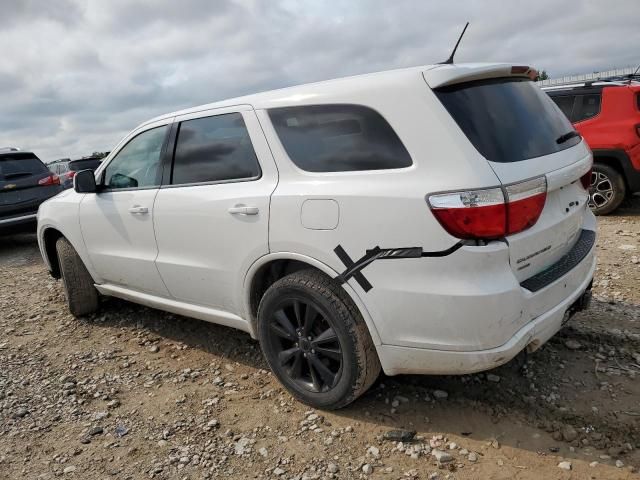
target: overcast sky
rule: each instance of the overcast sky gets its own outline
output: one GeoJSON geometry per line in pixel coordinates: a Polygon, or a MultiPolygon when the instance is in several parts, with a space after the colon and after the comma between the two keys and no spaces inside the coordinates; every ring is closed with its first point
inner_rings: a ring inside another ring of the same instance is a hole
{"type": "Polygon", "coordinates": [[[340,1],[246,0],[229,1],[191,0],[76,0],[0,0],[0,146],[16,146],[36,152],[46,162],[62,157],[76,157],[96,151],[110,150],[127,132],[146,119],[173,110],[258,91],[353,74],[437,62],[446,59],[465,21],[471,22],[455,61],[512,61],[546,69],[552,77],[640,64],[640,0],[613,1],[468,1],[350,0],[340,1]]]}

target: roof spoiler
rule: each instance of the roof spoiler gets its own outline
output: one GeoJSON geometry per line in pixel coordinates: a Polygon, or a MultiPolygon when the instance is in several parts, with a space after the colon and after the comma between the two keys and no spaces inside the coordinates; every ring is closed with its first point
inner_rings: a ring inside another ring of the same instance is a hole
{"type": "Polygon", "coordinates": [[[437,64],[423,72],[424,79],[431,88],[435,88],[467,82],[494,78],[515,77],[521,77],[533,80],[537,77],[538,73],[535,69],[524,65],[471,63],[469,64],[437,64]]]}

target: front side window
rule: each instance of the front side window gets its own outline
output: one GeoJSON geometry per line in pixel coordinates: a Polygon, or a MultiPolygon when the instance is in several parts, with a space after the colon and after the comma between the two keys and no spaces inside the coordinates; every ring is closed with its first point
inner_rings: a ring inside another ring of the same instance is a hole
{"type": "Polygon", "coordinates": [[[361,105],[335,104],[333,105],[317,105],[277,108],[269,110],[269,116],[284,148],[295,165],[304,170],[312,172],[334,172],[395,169],[412,166],[412,159],[398,136],[386,120],[375,110],[361,105]]]}
{"type": "Polygon", "coordinates": [[[128,142],[116,155],[106,168],[104,172],[104,186],[109,189],[157,187],[160,183],[160,176],[161,152],[168,126],[162,126],[141,133],[128,142]]]}
{"type": "Polygon", "coordinates": [[[171,184],[185,184],[254,179],[259,177],[261,173],[257,158],[254,150],[244,121],[240,113],[232,113],[184,121],[180,123],[175,150],[171,184]]]}

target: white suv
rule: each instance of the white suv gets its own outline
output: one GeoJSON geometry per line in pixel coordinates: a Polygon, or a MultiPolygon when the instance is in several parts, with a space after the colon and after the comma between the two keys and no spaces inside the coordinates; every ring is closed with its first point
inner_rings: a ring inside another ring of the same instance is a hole
{"type": "Polygon", "coordinates": [[[241,329],[258,339],[274,373],[296,398],[318,408],[340,408],[367,390],[382,369],[386,374],[461,374],[493,368],[510,360],[523,350],[534,351],[559,330],[570,314],[586,305],[594,272],[595,218],[586,207],[592,157],[589,149],[551,100],[528,77],[529,68],[502,64],[462,64],[426,66],[347,78],[257,94],[167,114],[144,123],[124,138],[95,172],[78,172],[73,187],[39,207],[38,237],[42,254],[54,278],[62,277],[71,312],[81,317],[99,308],[98,294],[114,296],[160,309],[241,329]]]}

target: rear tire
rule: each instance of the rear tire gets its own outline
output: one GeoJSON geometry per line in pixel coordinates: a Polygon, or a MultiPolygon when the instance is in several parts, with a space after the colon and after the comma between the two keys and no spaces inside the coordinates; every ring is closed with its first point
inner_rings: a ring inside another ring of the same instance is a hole
{"type": "Polygon", "coordinates": [[[594,163],[592,173],[591,183],[589,189],[589,206],[595,215],[606,215],[616,210],[624,200],[626,195],[626,185],[623,177],[617,170],[610,166],[602,163],[594,163]]]}
{"type": "Polygon", "coordinates": [[[298,400],[313,407],[331,410],[343,407],[354,401],[370,387],[378,377],[381,367],[374,345],[362,316],[353,302],[341,286],[319,271],[311,269],[293,273],[279,280],[269,287],[261,300],[258,311],[258,335],[263,352],[273,372],[289,392],[298,400]]]}
{"type": "Polygon", "coordinates": [[[56,247],[65,294],[70,312],[76,317],[84,316],[94,312],[98,309],[99,301],[98,293],[94,286],[94,282],[81,259],[75,250],[66,238],[62,237],[56,243],[56,247]]]}

